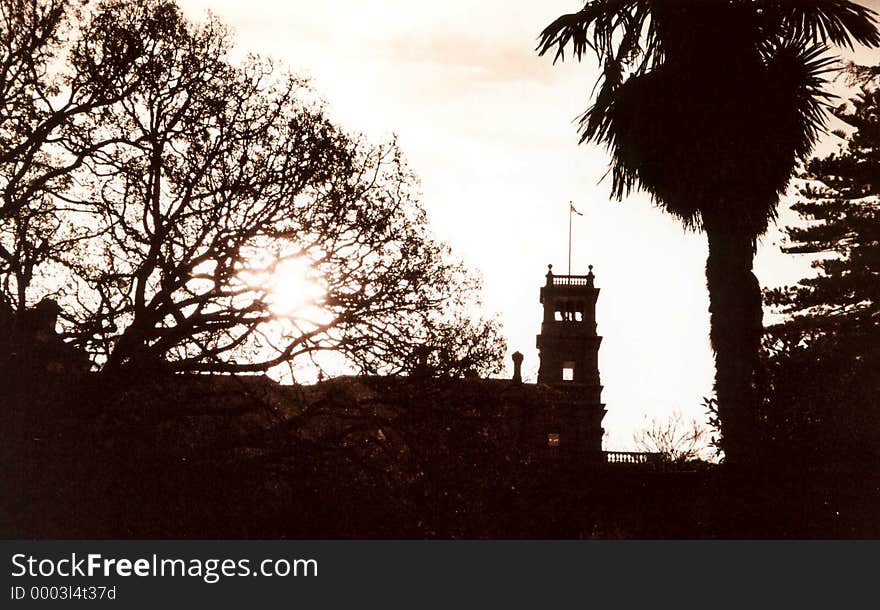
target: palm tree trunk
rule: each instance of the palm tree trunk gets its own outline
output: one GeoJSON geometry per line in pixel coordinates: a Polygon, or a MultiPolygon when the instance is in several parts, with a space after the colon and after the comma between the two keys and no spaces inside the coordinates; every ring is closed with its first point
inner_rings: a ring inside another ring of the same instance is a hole
{"type": "Polygon", "coordinates": [[[752,272],[755,244],[754,233],[724,219],[708,219],[704,217],[704,224],[708,237],[709,253],[706,266],[706,274],[710,300],[710,337],[715,356],[716,372],[715,387],[718,403],[718,415],[721,425],[721,445],[728,463],[740,465],[755,462],[758,445],[756,420],[757,404],[755,378],[763,329],[762,322],[762,299],[758,281],[752,272]]]}

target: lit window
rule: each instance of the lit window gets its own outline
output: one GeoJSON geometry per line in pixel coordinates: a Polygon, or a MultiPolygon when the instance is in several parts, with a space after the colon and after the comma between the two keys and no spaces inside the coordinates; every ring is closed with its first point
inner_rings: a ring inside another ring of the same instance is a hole
{"type": "Polygon", "coordinates": [[[574,381],[574,362],[567,361],[563,363],[563,368],[562,375],[563,381],[574,381]]]}
{"type": "Polygon", "coordinates": [[[559,433],[549,433],[547,438],[547,442],[549,447],[558,447],[560,443],[560,437],[559,433]]]}

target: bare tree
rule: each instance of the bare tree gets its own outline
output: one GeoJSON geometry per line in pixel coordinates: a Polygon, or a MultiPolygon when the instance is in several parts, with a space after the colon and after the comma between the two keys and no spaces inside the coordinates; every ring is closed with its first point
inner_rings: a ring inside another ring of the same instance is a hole
{"type": "Polygon", "coordinates": [[[80,169],[87,158],[110,142],[87,131],[88,117],[117,102],[139,86],[141,76],[133,70],[134,59],[142,53],[141,41],[148,24],[135,13],[127,20],[112,21],[84,18],[75,4],[57,0],[1,0],[0,5],[0,299],[15,311],[28,307],[28,292],[37,267],[54,259],[74,243],[92,234],[92,230],[74,225],[66,219],[55,194],[70,188],[72,173],[80,169]]]}
{"type": "Polygon", "coordinates": [[[85,158],[75,183],[60,196],[84,224],[101,230],[69,250],[66,261],[76,285],[63,303],[70,312],[67,330],[107,374],[158,367],[172,371],[219,372],[261,372],[301,356],[327,350],[340,351],[366,372],[411,371],[413,350],[418,346],[435,347],[434,370],[448,374],[495,370],[504,351],[495,321],[472,319],[478,284],[429,233],[417,186],[394,141],[376,147],[333,126],[302,80],[279,74],[270,63],[253,58],[241,67],[228,61],[229,36],[216,19],[197,25],[187,22],[173,3],[157,0],[141,3],[115,2],[103,4],[95,23],[149,22],[131,69],[141,78],[137,90],[113,90],[119,101],[85,117],[80,131],[104,143],[85,158]],[[310,292],[292,312],[279,303],[279,285],[290,265],[300,268],[300,289],[310,292]]]}
{"type": "Polygon", "coordinates": [[[707,428],[696,419],[686,420],[680,411],[676,411],[664,420],[653,418],[650,423],[634,434],[633,439],[638,450],[648,452],[659,453],[664,461],[679,463],[700,459],[709,449],[709,433],[707,428]]]}

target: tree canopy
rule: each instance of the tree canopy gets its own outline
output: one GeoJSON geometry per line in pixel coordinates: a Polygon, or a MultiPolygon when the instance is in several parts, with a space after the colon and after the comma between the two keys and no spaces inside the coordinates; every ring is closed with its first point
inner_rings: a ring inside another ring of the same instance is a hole
{"type": "Polygon", "coordinates": [[[824,54],[828,45],[879,44],[880,37],[873,23],[873,11],[846,0],[807,3],[790,0],[724,0],[719,2],[647,0],[597,0],[586,2],[581,11],[559,17],[542,31],[538,47],[540,54],[554,52],[554,61],[564,59],[567,47],[578,61],[588,52],[596,56],[601,71],[595,89],[594,102],[580,118],[581,143],[590,141],[606,145],[611,153],[612,193],[619,198],[638,187],[648,192],[658,204],[690,226],[698,226],[718,216],[760,235],[766,229],[779,195],[786,189],[796,158],[806,159],[823,121],[824,77],[833,62],[824,54]]]}
{"type": "Polygon", "coordinates": [[[880,96],[875,70],[855,66],[849,71],[861,80],[861,91],[834,112],[849,127],[837,135],[845,139],[839,152],[809,161],[798,201],[791,207],[800,214],[805,224],[786,228],[789,244],[784,250],[793,255],[812,255],[818,274],[800,280],[796,285],[767,291],[767,300],[784,319],[768,329],[764,340],[762,398],[763,441],[768,452],[806,455],[813,461],[845,461],[875,459],[880,442],[880,412],[876,407],[880,362],[880,317],[880,302],[877,278],[880,268],[880,122],[880,96]]]}
{"type": "Polygon", "coordinates": [[[82,15],[52,0],[21,4],[4,0],[6,63],[21,71],[22,103],[5,97],[0,185],[5,197],[0,220],[0,286],[5,304],[21,311],[47,295],[60,301],[65,335],[107,373],[128,371],[258,372],[324,351],[336,351],[363,372],[407,372],[419,366],[447,374],[496,372],[505,349],[497,322],[479,316],[479,283],[430,232],[415,177],[394,140],[376,145],[335,125],[307,82],[255,56],[241,63],[230,60],[231,35],[214,17],[200,24],[188,21],[172,0],[106,0],[82,15]]]}

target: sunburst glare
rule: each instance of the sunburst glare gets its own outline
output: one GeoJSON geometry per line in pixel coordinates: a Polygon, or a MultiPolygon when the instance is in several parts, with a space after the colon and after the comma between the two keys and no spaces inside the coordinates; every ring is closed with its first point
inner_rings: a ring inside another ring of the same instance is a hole
{"type": "Polygon", "coordinates": [[[267,281],[268,299],[271,312],[277,315],[287,317],[297,317],[301,316],[312,317],[322,310],[321,306],[326,295],[326,289],[317,273],[305,258],[300,257],[281,262],[267,281]]]}

